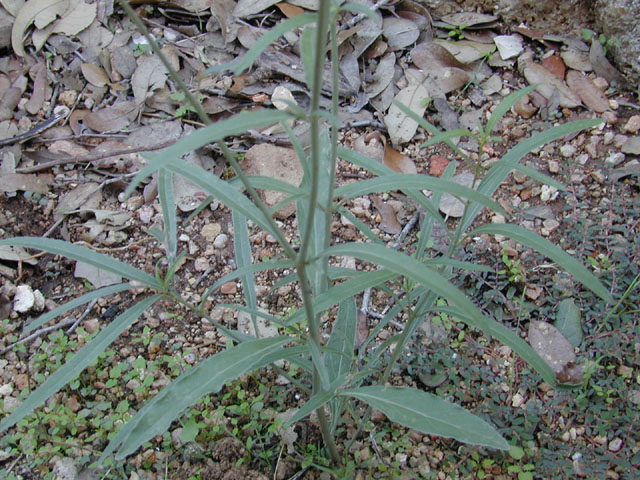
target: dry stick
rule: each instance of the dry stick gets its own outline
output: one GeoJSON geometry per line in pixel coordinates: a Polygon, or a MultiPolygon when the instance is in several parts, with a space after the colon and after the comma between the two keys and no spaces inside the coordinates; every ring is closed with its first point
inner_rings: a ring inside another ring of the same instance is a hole
{"type": "Polygon", "coordinates": [[[63,320],[52,326],[46,327],[40,329],[28,336],[6,347],[0,351],[0,355],[5,353],[10,350],[14,347],[32,340],[44,334],[57,329],[65,327],[74,323],[75,319],[68,319],[63,320]]]}
{"type": "Polygon", "coordinates": [[[16,169],[16,173],[31,173],[46,170],[52,167],[74,163],[89,163],[116,156],[143,152],[157,150],[168,147],[176,142],[174,140],[164,142],[149,146],[134,147],[119,149],[108,152],[102,152],[60,159],[29,167],[25,167],[16,169]]]}

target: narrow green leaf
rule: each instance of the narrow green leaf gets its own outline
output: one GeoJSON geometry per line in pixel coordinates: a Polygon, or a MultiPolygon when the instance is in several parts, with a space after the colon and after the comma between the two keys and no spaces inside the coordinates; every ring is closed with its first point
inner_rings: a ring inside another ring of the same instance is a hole
{"type": "Polygon", "coordinates": [[[70,382],[89,365],[126,329],[143,313],[151,307],[162,296],[154,295],[142,300],[127,310],[106,326],[100,332],[95,338],[80,350],[62,366],[47,378],[43,384],[28,396],[18,408],[2,420],[0,424],[0,433],[7,430],[44,403],[50,397],[70,382]]]}
{"type": "Polygon", "coordinates": [[[306,83],[309,91],[313,91],[314,76],[313,74],[314,68],[316,44],[315,46],[316,28],[314,27],[308,27],[303,30],[299,42],[301,53],[301,59],[303,64],[306,83]]]}
{"type": "Polygon", "coordinates": [[[531,85],[527,87],[511,93],[511,94],[504,98],[493,111],[491,116],[484,130],[485,135],[489,136],[497,124],[501,119],[518,101],[537,87],[537,85],[531,85]]]}
{"type": "Polygon", "coordinates": [[[538,354],[527,344],[514,334],[509,336],[505,332],[505,327],[485,316],[481,312],[465,294],[448,282],[446,278],[436,271],[422,265],[406,255],[388,248],[377,245],[356,243],[347,243],[331,247],[324,253],[334,256],[353,256],[373,263],[404,276],[426,287],[439,296],[446,299],[467,316],[471,325],[480,329],[488,335],[492,335],[509,346],[538,371],[547,383],[555,385],[555,376],[550,368],[538,354]]]}
{"type": "MultiPolygon", "coordinates": [[[[502,157],[501,161],[493,164],[479,185],[477,191],[489,197],[491,197],[510,172],[523,157],[538,147],[556,140],[574,132],[593,127],[603,122],[599,119],[592,119],[588,120],[583,120],[567,123],[541,132],[520,142],[502,157]]],[[[471,225],[478,214],[481,210],[483,206],[476,204],[471,204],[467,209],[459,227],[463,233],[471,225]]]]}
{"type": "Polygon", "coordinates": [[[582,342],[583,336],[580,310],[571,298],[562,300],[558,306],[558,310],[554,324],[557,329],[565,336],[574,347],[578,347],[582,342]]]}
{"type": "Polygon", "coordinates": [[[451,181],[425,175],[405,174],[394,174],[361,181],[346,185],[336,189],[335,196],[347,199],[353,198],[375,192],[384,192],[402,189],[407,190],[416,189],[437,191],[443,193],[449,193],[455,196],[466,198],[506,215],[506,213],[500,205],[486,196],[472,189],[451,181]]]}
{"type": "Polygon", "coordinates": [[[133,288],[130,283],[123,283],[121,284],[111,285],[94,290],[63,304],[50,311],[45,313],[28,324],[24,329],[23,334],[27,335],[36,329],[47,323],[53,319],[77,307],[88,303],[95,299],[110,295],[133,288]]]}
{"type": "Polygon", "coordinates": [[[509,450],[509,444],[492,425],[459,406],[448,402],[434,395],[415,389],[407,387],[377,386],[367,386],[343,391],[339,395],[350,396],[361,400],[382,412],[392,421],[427,434],[456,439],[457,441],[504,450],[509,450]]]}
{"type": "Polygon", "coordinates": [[[158,196],[161,204],[164,227],[164,240],[167,256],[170,262],[175,259],[177,252],[177,228],[176,205],[173,188],[173,174],[164,169],[160,169],[158,173],[158,196]]]}
{"type": "MultiPolygon", "coordinates": [[[[306,192],[299,188],[287,182],[274,178],[264,176],[252,175],[248,175],[247,177],[253,187],[258,188],[272,190],[289,194],[290,195],[305,195],[306,192]]],[[[235,177],[227,182],[230,185],[236,188],[242,188],[242,181],[237,177],[235,177]]]]}
{"type": "Polygon", "coordinates": [[[149,160],[149,164],[140,171],[133,179],[125,191],[126,196],[130,195],[140,182],[158,170],[171,164],[182,163],[181,156],[191,151],[202,147],[207,144],[219,141],[229,136],[236,135],[252,129],[256,129],[293,118],[291,114],[273,109],[252,112],[244,111],[228,119],[217,122],[195,131],[172,145],[158,152],[148,152],[143,155],[149,160]]]}
{"type": "Polygon", "coordinates": [[[324,405],[334,397],[335,393],[328,391],[320,391],[312,396],[305,404],[296,411],[294,415],[285,422],[285,428],[293,425],[324,405]]]}
{"type": "Polygon", "coordinates": [[[299,352],[296,348],[285,349],[284,346],[295,339],[288,337],[279,337],[254,340],[245,342],[216,354],[208,358],[182,375],[145,404],[142,408],[128,423],[124,425],[107,446],[100,459],[100,463],[117,448],[116,460],[120,460],[132,453],[144,442],[166,431],[170,424],[184,409],[193,404],[205,395],[218,392],[224,385],[246,373],[299,352]]]}
{"type": "Polygon", "coordinates": [[[487,233],[501,235],[508,237],[532,248],[550,258],[572,275],[586,287],[609,303],[613,303],[614,299],[609,292],[592,273],[577,260],[546,239],[517,225],[501,224],[489,224],[478,227],[469,233],[472,235],[487,233]]]}
{"type": "MultiPolygon", "coordinates": [[[[246,217],[234,209],[232,215],[232,219],[234,230],[234,247],[236,264],[238,268],[244,268],[252,264],[251,242],[250,242],[246,217]]],[[[252,309],[257,309],[256,287],[253,274],[246,273],[242,277],[243,292],[247,306],[252,309]]],[[[259,330],[257,327],[256,318],[256,314],[251,314],[251,319],[254,325],[254,330],[258,336],[259,330]]]]}
{"type": "Polygon", "coordinates": [[[354,352],[354,348],[356,336],[357,316],[358,314],[355,299],[351,297],[341,302],[337,317],[327,344],[326,362],[330,380],[332,382],[337,378],[348,373],[350,370],[354,352]]]}
{"type": "Polygon", "coordinates": [[[453,138],[464,137],[473,137],[474,135],[472,132],[466,129],[456,129],[442,132],[435,135],[427,141],[421,144],[420,147],[422,148],[436,144],[441,142],[445,142],[453,138]]]}
{"type": "Polygon", "coordinates": [[[153,276],[101,253],[96,252],[88,248],[60,240],[37,237],[16,237],[14,238],[0,240],[0,245],[15,245],[42,250],[51,253],[59,255],[94,266],[94,267],[117,274],[130,280],[134,280],[153,288],[161,289],[162,287],[153,276]]]}

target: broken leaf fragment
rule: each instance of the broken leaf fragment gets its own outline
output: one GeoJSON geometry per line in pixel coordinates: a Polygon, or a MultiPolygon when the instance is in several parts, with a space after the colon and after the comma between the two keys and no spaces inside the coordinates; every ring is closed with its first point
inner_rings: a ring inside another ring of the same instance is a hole
{"type": "Polygon", "coordinates": [[[392,144],[400,144],[409,142],[416,133],[418,126],[418,122],[406,115],[396,104],[401,103],[407,107],[420,117],[422,117],[425,111],[429,97],[427,89],[421,83],[414,83],[403,89],[398,93],[386,116],[384,118],[384,122],[388,130],[392,144]]]}
{"type": "Polygon", "coordinates": [[[550,324],[542,321],[531,321],[529,326],[528,337],[529,342],[532,347],[552,369],[555,374],[557,379],[562,383],[576,384],[581,382],[583,373],[580,367],[576,365],[576,357],[573,346],[569,341],[557,328],[550,324]]]}

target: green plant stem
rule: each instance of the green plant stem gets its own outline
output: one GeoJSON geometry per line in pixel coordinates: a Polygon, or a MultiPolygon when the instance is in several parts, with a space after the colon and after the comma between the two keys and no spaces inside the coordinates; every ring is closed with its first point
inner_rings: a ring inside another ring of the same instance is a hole
{"type": "MultiPolygon", "coordinates": [[[[317,20],[316,29],[315,54],[310,112],[311,152],[311,187],[310,191],[308,215],[301,246],[296,261],[303,301],[309,329],[310,338],[319,351],[322,344],[320,336],[319,320],[313,311],[313,293],[307,270],[309,261],[307,257],[310,245],[313,238],[313,228],[318,198],[320,175],[319,169],[321,152],[320,143],[320,117],[319,113],[322,78],[325,57],[326,33],[330,22],[331,0],[321,0],[317,20]]],[[[339,465],[341,459],[323,407],[319,407],[316,412],[324,442],[328,449],[333,464],[339,465]]],[[[312,389],[315,394],[321,389],[318,367],[314,364],[312,376],[312,389]]],[[[330,215],[326,211],[324,215],[330,215]]]]}

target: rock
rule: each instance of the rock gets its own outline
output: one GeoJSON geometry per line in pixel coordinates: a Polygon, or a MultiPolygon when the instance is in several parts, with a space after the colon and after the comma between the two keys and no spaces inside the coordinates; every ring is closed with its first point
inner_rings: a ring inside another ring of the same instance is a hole
{"type": "MultiPolygon", "coordinates": [[[[447,193],[442,195],[439,206],[439,209],[449,217],[456,218],[462,217],[465,207],[464,203],[463,203],[452,195],[447,193]]],[[[451,180],[456,183],[471,188],[474,180],[474,174],[470,172],[464,172],[454,176],[451,180]]],[[[476,186],[479,181],[480,180],[476,180],[476,186]]]]}
{"type": "Polygon", "coordinates": [[[449,163],[448,159],[441,155],[432,155],[429,160],[429,175],[436,176],[434,177],[439,177],[443,174],[449,163]]]}
{"type": "Polygon", "coordinates": [[[75,480],[78,478],[78,474],[77,469],[72,458],[64,457],[57,460],[56,461],[53,468],[54,480],[75,480]]]}
{"type": "Polygon", "coordinates": [[[235,282],[231,281],[226,283],[221,286],[220,291],[223,294],[227,295],[231,295],[237,293],[237,286],[235,282]]]}
{"type": "Polygon", "coordinates": [[[11,396],[8,396],[4,398],[4,407],[3,411],[6,413],[10,412],[17,408],[17,407],[21,405],[22,401],[16,398],[11,396]]]}
{"type": "MultiPolygon", "coordinates": [[[[294,150],[269,144],[259,144],[249,148],[241,165],[246,174],[265,176],[281,180],[297,187],[301,183],[304,173],[300,162],[294,150]]],[[[267,190],[259,189],[258,192],[269,209],[287,198],[288,194],[267,190]]],[[[295,203],[289,203],[275,213],[276,218],[285,219],[295,213],[295,203]]]]}
{"type": "Polygon", "coordinates": [[[640,155],[640,136],[632,136],[634,137],[629,137],[627,141],[622,145],[621,150],[623,153],[636,155],[640,155]]]}
{"type": "Polygon", "coordinates": [[[209,223],[205,224],[201,230],[201,235],[209,242],[213,242],[220,233],[222,229],[218,223],[209,223]]]}
{"type": "Polygon", "coordinates": [[[13,386],[9,383],[1,386],[0,387],[0,396],[5,397],[11,395],[11,394],[13,391],[13,386]]]}
{"type": "Polygon", "coordinates": [[[610,41],[610,49],[613,60],[620,70],[625,74],[632,84],[637,85],[640,81],[640,21],[640,0],[595,0],[593,4],[596,20],[600,30],[610,41]]]}
{"type": "Polygon", "coordinates": [[[637,133],[640,129],[640,116],[636,115],[630,117],[624,127],[625,131],[633,134],[637,133]]]}
{"type": "Polygon", "coordinates": [[[227,235],[223,233],[218,235],[217,235],[213,243],[214,247],[220,249],[222,249],[227,245],[228,241],[228,235],[227,235]]]}
{"type": "Polygon", "coordinates": [[[15,312],[21,313],[25,313],[29,311],[34,306],[35,302],[35,296],[32,288],[28,285],[20,285],[16,287],[14,299],[14,304],[13,308],[15,312]]]}
{"type": "MultiPolygon", "coordinates": [[[[269,321],[261,317],[257,317],[256,320],[259,338],[274,337],[278,336],[278,331],[277,326],[273,324],[269,321]]],[[[248,312],[238,311],[237,329],[241,332],[252,336],[256,336],[256,334],[253,323],[251,319],[251,316],[248,312]]]]}
{"type": "Polygon", "coordinates": [[[569,144],[565,144],[560,147],[560,152],[563,157],[567,158],[571,157],[575,154],[576,150],[575,146],[569,144]]]}
{"type": "Polygon", "coordinates": [[[605,160],[605,161],[608,165],[615,166],[621,163],[625,160],[626,157],[624,153],[618,152],[612,152],[605,160]]]}
{"type": "Polygon", "coordinates": [[[608,446],[608,450],[612,452],[617,452],[621,449],[623,442],[621,438],[617,437],[616,437],[609,442],[608,446]]]}

